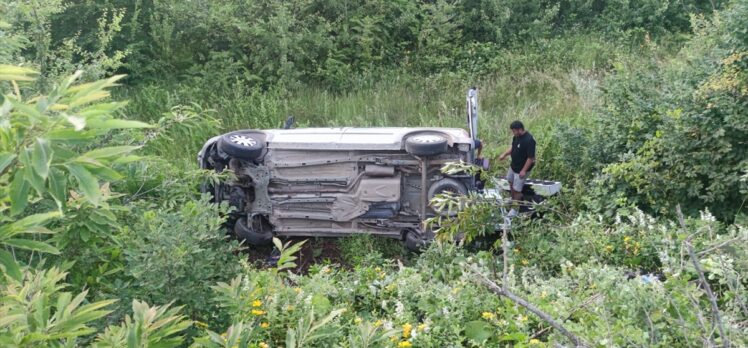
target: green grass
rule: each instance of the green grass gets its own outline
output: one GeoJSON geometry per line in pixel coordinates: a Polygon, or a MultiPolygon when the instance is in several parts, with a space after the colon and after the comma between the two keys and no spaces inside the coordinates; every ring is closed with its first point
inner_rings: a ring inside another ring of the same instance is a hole
{"type": "Polygon", "coordinates": [[[175,105],[199,105],[202,115],[220,122],[214,127],[210,121],[205,127],[194,127],[173,141],[180,146],[159,147],[156,153],[176,162],[193,163],[195,154],[203,142],[213,135],[237,129],[279,128],[288,115],[296,116],[297,127],[369,127],[404,126],[465,127],[465,93],[470,86],[479,87],[479,135],[487,145],[486,156],[495,157],[507,147],[510,138],[509,123],[516,119],[523,121],[528,129],[538,138],[540,156],[544,146],[543,139],[559,122],[584,120],[597,104],[596,88],[610,63],[618,57],[635,55],[638,48],[626,47],[583,36],[551,40],[517,50],[502,50],[488,65],[495,69],[479,77],[461,72],[423,77],[397,70],[363,74],[351,78],[354,87],[335,93],[320,87],[308,86],[295,90],[262,90],[248,87],[231,76],[222,76],[220,72],[206,72],[205,76],[188,79],[178,84],[166,86],[160,85],[137,86],[121,91],[117,98],[132,100],[126,112],[128,117],[155,123],[175,105]]]}

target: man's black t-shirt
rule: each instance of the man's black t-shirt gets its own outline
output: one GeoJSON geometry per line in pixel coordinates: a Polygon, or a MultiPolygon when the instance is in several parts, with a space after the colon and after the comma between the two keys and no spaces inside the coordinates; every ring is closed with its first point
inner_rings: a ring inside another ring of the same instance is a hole
{"type": "MultiPolygon", "coordinates": [[[[522,135],[513,137],[512,143],[511,162],[511,168],[515,173],[519,173],[522,169],[528,158],[535,158],[536,142],[530,133],[527,131],[522,135]]],[[[534,166],[534,161],[528,169],[528,173],[534,166]]]]}

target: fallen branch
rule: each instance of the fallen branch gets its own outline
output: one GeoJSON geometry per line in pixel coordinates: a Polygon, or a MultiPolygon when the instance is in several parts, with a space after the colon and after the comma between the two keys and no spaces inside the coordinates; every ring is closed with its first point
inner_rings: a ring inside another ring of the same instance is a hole
{"type": "Polygon", "coordinates": [[[740,237],[736,237],[722,242],[697,253],[695,254],[700,257],[714,250],[722,248],[731,243],[743,240],[744,238],[740,237]]]}
{"type": "MultiPolygon", "coordinates": [[[[582,303],[573,308],[566,317],[563,321],[567,321],[579,310],[585,307],[602,296],[598,293],[590,297],[582,303]]],[[[538,338],[552,327],[546,327],[533,334],[530,338],[538,338]]]]}
{"type": "Polygon", "coordinates": [[[548,314],[538,308],[531,303],[519,297],[508,290],[506,284],[502,287],[489,279],[473,266],[469,268],[478,278],[478,280],[486,286],[493,292],[499,295],[507,298],[513,302],[525,308],[549,324],[565,336],[577,347],[589,347],[586,343],[568,330],[561,324],[555,320],[548,314]]]}
{"type": "MultiPolygon", "coordinates": [[[[730,347],[730,343],[729,339],[726,335],[723,327],[717,300],[709,284],[706,280],[703,270],[701,269],[700,262],[695,253],[692,245],[690,241],[691,235],[684,242],[691,260],[698,275],[701,283],[707,294],[711,304],[713,315],[723,341],[723,347],[727,348],[730,347]]],[[[686,227],[683,215],[679,204],[676,209],[676,210],[681,227],[685,233],[686,227]]]]}

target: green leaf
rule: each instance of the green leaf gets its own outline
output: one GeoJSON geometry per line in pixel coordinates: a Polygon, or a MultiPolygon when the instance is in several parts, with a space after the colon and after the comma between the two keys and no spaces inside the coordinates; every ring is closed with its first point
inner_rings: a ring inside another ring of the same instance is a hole
{"type": "Polygon", "coordinates": [[[58,255],[60,252],[58,249],[46,243],[32,240],[24,239],[8,239],[1,242],[6,245],[22,249],[30,250],[58,255]]]}
{"type": "Polygon", "coordinates": [[[311,304],[314,308],[314,312],[317,313],[324,314],[328,312],[332,307],[330,300],[324,295],[320,294],[314,294],[311,299],[311,304]]]}
{"type": "Polygon", "coordinates": [[[104,180],[113,181],[119,180],[124,177],[118,172],[108,167],[104,166],[90,166],[86,168],[95,176],[104,180]]]}
{"type": "Polygon", "coordinates": [[[60,212],[54,211],[53,212],[43,213],[31,215],[26,217],[11,224],[12,227],[22,231],[45,224],[49,220],[59,217],[62,215],[60,212]]]}
{"type": "Polygon", "coordinates": [[[112,163],[121,164],[125,164],[141,160],[145,157],[133,155],[128,155],[130,156],[123,156],[119,157],[112,162],[112,163]]]}
{"type": "Polygon", "coordinates": [[[115,146],[113,147],[107,147],[94,150],[88,152],[82,155],[82,157],[87,157],[96,159],[105,158],[109,158],[126,154],[141,148],[141,146],[115,146]]]}
{"type": "Polygon", "coordinates": [[[94,104],[82,109],[77,112],[78,115],[87,119],[92,119],[100,117],[106,115],[111,115],[116,111],[126,106],[127,102],[111,102],[107,103],[100,103],[94,104]]]}
{"type": "Polygon", "coordinates": [[[0,80],[11,81],[11,80],[20,81],[32,81],[36,79],[30,75],[39,74],[35,70],[28,68],[10,65],[6,65],[2,64],[0,67],[0,80]]]}
{"type": "Polygon", "coordinates": [[[24,211],[28,203],[28,194],[30,186],[24,178],[23,172],[19,171],[20,172],[16,172],[10,186],[11,208],[10,212],[12,216],[18,215],[24,211]]]}
{"type": "Polygon", "coordinates": [[[16,157],[16,155],[11,153],[0,153],[0,172],[4,171],[12,162],[16,157]]]}
{"type": "Polygon", "coordinates": [[[81,165],[73,163],[64,165],[76,179],[79,183],[79,187],[81,191],[91,203],[98,205],[100,201],[101,197],[98,181],[86,168],[81,165]]]}
{"type": "Polygon", "coordinates": [[[472,321],[465,324],[465,336],[479,344],[484,342],[492,336],[494,332],[493,328],[487,323],[483,321],[478,320],[476,321],[472,321]]]}
{"type": "Polygon", "coordinates": [[[41,177],[30,167],[25,167],[23,173],[24,171],[24,177],[27,182],[41,195],[42,195],[46,192],[45,187],[45,180],[41,177]]]}
{"type": "Polygon", "coordinates": [[[141,128],[153,128],[154,126],[148,124],[143,122],[131,120],[113,119],[108,120],[88,120],[88,127],[92,129],[118,129],[141,128]]]}
{"type": "Polygon", "coordinates": [[[46,139],[38,138],[36,142],[35,142],[32,154],[32,163],[33,167],[36,172],[41,178],[46,180],[49,170],[50,163],[51,163],[53,154],[48,142],[46,139]]]}
{"type": "Polygon", "coordinates": [[[89,141],[95,137],[99,132],[93,131],[78,131],[71,129],[60,129],[51,131],[46,134],[46,137],[51,140],[57,140],[69,142],[82,143],[89,141]]]}
{"type": "Polygon", "coordinates": [[[51,168],[49,175],[48,185],[50,194],[56,202],[59,208],[64,208],[67,200],[67,178],[62,171],[55,168],[51,168]]]}
{"type": "Polygon", "coordinates": [[[22,114],[34,120],[39,120],[44,117],[39,111],[32,107],[20,101],[10,98],[5,98],[12,104],[13,108],[20,112],[22,114]]]}
{"type": "Polygon", "coordinates": [[[15,260],[12,254],[4,250],[0,250],[0,265],[6,274],[16,280],[21,281],[22,277],[21,271],[19,266],[15,260]]]}
{"type": "Polygon", "coordinates": [[[108,94],[105,90],[107,87],[116,86],[116,81],[124,77],[124,75],[116,75],[109,78],[88,83],[79,84],[67,89],[67,93],[70,94],[75,93],[71,98],[69,105],[72,107],[80,105],[103,98],[102,92],[108,94]]]}

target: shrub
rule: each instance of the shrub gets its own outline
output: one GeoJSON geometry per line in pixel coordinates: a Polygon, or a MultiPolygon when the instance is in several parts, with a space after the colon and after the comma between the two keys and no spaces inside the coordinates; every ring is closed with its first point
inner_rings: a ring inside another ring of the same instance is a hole
{"type": "Polygon", "coordinates": [[[226,281],[236,276],[240,268],[240,258],[234,254],[238,249],[237,242],[227,240],[226,231],[222,228],[223,220],[220,216],[226,213],[225,209],[209,203],[209,198],[205,195],[201,200],[184,202],[178,207],[153,207],[146,203],[140,203],[133,206],[136,218],[131,225],[124,227],[120,239],[125,260],[125,273],[127,277],[118,295],[125,298],[142,299],[152,303],[166,304],[173,301],[184,308],[183,312],[191,318],[213,323],[221,323],[227,318],[212,302],[211,286],[220,281],[226,281]]]}

